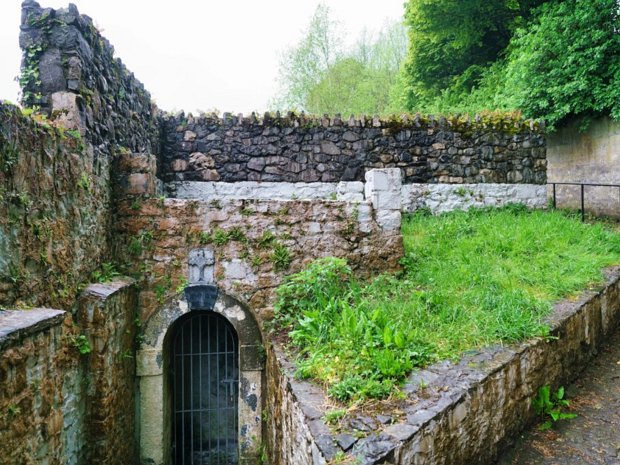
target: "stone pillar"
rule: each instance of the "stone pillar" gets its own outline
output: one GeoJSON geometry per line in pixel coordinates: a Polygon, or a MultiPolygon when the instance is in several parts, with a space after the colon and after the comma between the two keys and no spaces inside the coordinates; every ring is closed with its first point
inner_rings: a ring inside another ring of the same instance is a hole
{"type": "Polygon", "coordinates": [[[375,211],[375,217],[377,222],[384,231],[394,231],[399,230],[401,225],[402,187],[402,178],[400,169],[396,168],[388,169],[373,169],[366,172],[365,177],[366,181],[365,188],[365,194],[366,200],[370,201],[375,211]]]}
{"type": "Polygon", "coordinates": [[[137,374],[139,382],[140,397],[139,401],[140,421],[139,435],[140,447],[140,464],[165,465],[169,463],[166,454],[170,440],[166,425],[170,420],[165,400],[166,396],[165,390],[166,384],[164,378],[162,349],[148,349],[138,350],[136,358],[137,374]]]}
{"type": "Polygon", "coordinates": [[[117,193],[120,197],[131,196],[160,196],[163,192],[163,186],[156,176],[157,166],[156,156],[148,153],[134,153],[126,152],[119,154],[117,162],[117,170],[116,183],[117,193]]]}

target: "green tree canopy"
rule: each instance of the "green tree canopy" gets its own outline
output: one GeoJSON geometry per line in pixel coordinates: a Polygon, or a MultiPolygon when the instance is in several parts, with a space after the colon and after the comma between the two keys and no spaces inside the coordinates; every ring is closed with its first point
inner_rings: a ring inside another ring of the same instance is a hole
{"type": "Polygon", "coordinates": [[[312,19],[303,39],[286,53],[280,67],[281,92],[272,102],[272,107],[282,110],[296,109],[315,114],[381,114],[391,111],[400,111],[404,107],[398,107],[398,100],[390,96],[398,97],[399,93],[393,90],[399,78],[399,71],[406,55],[407,45],[406,29],[400,22],[386,23],[377,35],[365,31],[351,49],[345,51],[342,46],[341,33],[338,23],[330,19],[328,7],[319,6],[312,19]]]}
{"type": "Polygon", "coordinates": [[[604,114],[620,119],[620,26],[617,0],[557,0],[544,4],[537,12],[537,16],[528,27],[519,29],[511,43],[506,65],[505,87],[502,91],[505,100],[523,111],[526,115],[545,119],[552,127],[572,116],[588,117],[604,114]]]}
{"type": "Polygon", "coordinates": [[[568,118],[608,114],[620,119],[620,47],[619,0],[463,0],[409,0],[406,16],[409,27],[410,49],[402,75],[402,98],[408,110],[431,112],[476,112],[484,110],[521,110],[526,117],[546,120],[551,128],[568,118]]]}
{"type": "Polygon", "coordinates": [[[405,70],[408,80],[408,105],[412,106],[421,100],[428,100],[453,84],[454,79],[460,78],[460,85],[471,88],[485,67],[497,59],[510,41],[514,28],[529,16],[532,7],[543,2],[540,0],[409,0],[406,7],[405,19],[409,29],[410,46],[405,70]]]}

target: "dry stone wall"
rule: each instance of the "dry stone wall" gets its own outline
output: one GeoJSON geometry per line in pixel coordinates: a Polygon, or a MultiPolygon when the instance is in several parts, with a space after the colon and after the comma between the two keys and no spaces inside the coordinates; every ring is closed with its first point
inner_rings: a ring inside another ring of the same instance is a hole
{"type": "Polygon", "coordinates": [[[109,156],[119,148],[134,152],[144,152],[157,153],[159,135],[155,112],[150,95],[144,87],[114,54],[114,49],[95,27],[91,18],[80,14],[73,3],[64,9],[43,8],[34,0],[26,0],[22,5],[22,15],[20,45],[24,53],[20,82],[23,88],[23,105],[30,107],[39,107],[74,129],[78,128],[98,151],[109,156]]]}
{"type": "Polygon", "coordinates": [[[223,119],[207,116],[194,117],[182,115],[162,117],[162,136],[161,175],[164,181],[246,181],[315,182],[362,181],[367,170],[374,168],[400,168],[405,183],[509,183],[542,184],[546,182],[545,140],[538,125],[522,121],[468,121],[403,117],[392,120],[369,119],[311,118],[300,116],[273,118],[266,114],[263,119],[226,115],[223,119]]]}

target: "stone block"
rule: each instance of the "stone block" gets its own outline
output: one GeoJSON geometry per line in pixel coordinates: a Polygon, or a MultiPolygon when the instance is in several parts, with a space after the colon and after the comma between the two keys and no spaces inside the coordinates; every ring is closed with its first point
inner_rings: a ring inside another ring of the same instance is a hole
{"type": "Polygon", "coordinates": [[[402,195],[400,190],[396,191],[385,191],[373,192],[367,200],[371,202],[374,208],[378,210],[400,210],[402,205],[402,195]]]}
{"type": "Polygon", "coordinates": [[[186,171],[189,165],[188,161],[181,159],[175,159],[170,163],[170,167],[171,171],[175,172],[179,172],[186,171]]]}
{"type": "Polygon", "coordinates": [[[125,193],[129,195],[156,195],[156,185],[154,176],[146,173],[134,173],[127,175],[126,182],[125,193]]]}
{"type": "Polygon", "coordinates": [[[396,231],[400,230],[401,224],[401,214],[400,210],[378,210],[376,213],[376,220],[380,227],[385,231],[396,231]]]}
{"type": "Polygon", "coordinates": [[[217,181],[221,178],[219,174],[216,170],[212,169],[208,169],[200,171],[200,176],[202,180],[207,181],[217,181]]]}
{"type": "Polygon", "coordinates": [[[75,130],[79,130],[83,137],[85,134],[85,124],[77,102],[78,95],[72,92],[60,91],[51,94],[51,108],[52,114],[57,115],[55,121],[63,125],[66,129],[75,130]]]}
{"type": "Polygon", "coordinates": [[[156,174],[156,159],[155,155],[144,153],[120,153],[118,161],[118,170],[122,172],[131,173],[147,173],[156,174]]]}
{"type": "Polygon", "coordinates": [[[383,170],[374,169],[366,172],[365,177],[366,182],[365,191],[367,195],[372,192],[377,191],[384,191],[389,190],[389,179],[387,173],[383,170]]]}

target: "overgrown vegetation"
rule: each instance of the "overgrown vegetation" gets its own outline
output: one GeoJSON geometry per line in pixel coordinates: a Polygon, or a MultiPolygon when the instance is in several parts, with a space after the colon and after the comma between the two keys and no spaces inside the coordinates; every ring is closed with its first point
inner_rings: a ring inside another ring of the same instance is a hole
{"type": "Polygon", "coordinates": [[[524,207],[514,205],[498,210],[483,210],[450,213],[435,217],[421,214],[406,218],[403,225],[405,249],[404,270],[400,276],[381,275],[367,284],[353,279],[351,270],[344,260],[335,258],[318,259],[301,272],[289,277],[277,292],[276,321],[279,328],[288,332],[291,347],[295,352],[300,376],[317,380],[326,386],[330,395],[342,401],[385,397],[397,392],[397,387],[412,369],[442,359],[458,357],[463,351],[495,343],[519,341],[531,337],[548,335],[548,326],[543,322],[554,301],[572,295],[601,280],[603,267],[620,262],[620,235],[599,224],[582,224],[576,216],[562,212],[527,211],[524,207]]]}
{"type": "Polygon", "coordinates": [[[409,0],[405,4],[404,22],[408,29],[408,42],[405,37],[403,25],[398,23],[385,25],[375,39],[365,34],[350,51],[342,47],[343,29],[331,18],[327,6],[318,7],[302,40],[285,54],[280,69],[281,91],[274,107],[280,109],[301,109],[314,114],[371,114],[410,113],[474,114],[484,112],[522,112],[526,118],[545,120],[550,130],[575,117],[586,123],[593,117],[608,115],[620,120],[620,5],[616,0],[409,0]]]}
{"type": "Polygon", "coordinates": [[[411,111],[420,110],[428,112],[477,112],[487,109],[521,110],[527,118],[545,119],[551,128],[574,116],[587,118],[605,113],[620,119],[620,66],[619,6],[617,0],[474,0],[465,2],[438,0],[409,0],[407,4],[406,21],[409,27],[410,49],[401,80],[403,84],[402,105],[411,111]]]}

